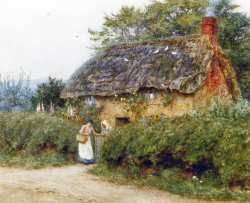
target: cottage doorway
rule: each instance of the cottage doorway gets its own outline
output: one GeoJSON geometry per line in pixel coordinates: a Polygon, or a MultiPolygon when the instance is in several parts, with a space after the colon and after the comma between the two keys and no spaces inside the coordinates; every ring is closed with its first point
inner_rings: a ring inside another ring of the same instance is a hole
{"type": "Polygon", "coordinates": [[[131,122],[131,118],[129,117],[116,117],[115,120],[116,127],[122,126],[130,123],[131,122]]]}

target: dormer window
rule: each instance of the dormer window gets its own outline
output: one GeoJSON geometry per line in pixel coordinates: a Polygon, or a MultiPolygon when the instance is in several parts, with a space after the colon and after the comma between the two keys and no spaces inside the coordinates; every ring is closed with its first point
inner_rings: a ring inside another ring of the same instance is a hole
{"type": "Polygon", "coordinates": [[[91,105],[95,104],[95,97],[93,96],[86,96],[84,102],[86,105],[91,105]]]}
{"type": "Polygon", "coordinates": [[[149,99],[154,99],[156,96],[156,89],[154,88],[147,88],[149,89],[145,89],[143,92],[144,98],[149,99]]]}

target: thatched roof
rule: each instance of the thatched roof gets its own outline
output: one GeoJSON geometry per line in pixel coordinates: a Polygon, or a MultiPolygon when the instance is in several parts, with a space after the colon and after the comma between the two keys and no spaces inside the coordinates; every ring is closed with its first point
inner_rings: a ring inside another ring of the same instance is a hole
{"type": "Polygon", "coordinates": [[[123,93],[131,92],[132,90],[137,91],[142,88],[152,87],[159,89],[171,88],[180,92],[189,94],[194,92],[202,86],[203,82],[206,78],[209,67],[212,59],[213,53],[208,37],[204,35],[199,35],[188,38],[170,38],[159,40],[113,45],[107,47],[95,57],[88,61],[73,74],[67,83],[61,95],[62,98],[75,97],[90,95],[110,96],[123,93]]]}

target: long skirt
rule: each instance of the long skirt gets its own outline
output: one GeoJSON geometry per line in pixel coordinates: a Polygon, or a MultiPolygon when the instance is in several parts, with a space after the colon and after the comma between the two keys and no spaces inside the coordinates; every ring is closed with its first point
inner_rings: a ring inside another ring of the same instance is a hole
{"type": "Polygon", "coordinates": [[[88,141],[85,144],[79,143],[78,152],[78,162],[89,163],[94,163],[93,151],[91,143],[91,141],[90,137],[88,137],[88,141]]]}
{"type": "Polygon", "coordinates": [[[95,137],[95,159],[96,163],[99,163],[101,159],[100,148],[101,143],[103,138],[99,136],[100,137],[95,137]]]}

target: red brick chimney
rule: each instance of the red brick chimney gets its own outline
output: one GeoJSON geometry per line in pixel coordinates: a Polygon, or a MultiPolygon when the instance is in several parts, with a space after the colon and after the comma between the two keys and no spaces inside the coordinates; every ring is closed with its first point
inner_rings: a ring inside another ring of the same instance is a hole
{"type": "Polygon", "coordinates": [[[217,55],[218,41],[218,31],[217,20],[213,17],[204,17],[202,20],[202,34],[208,35],[211,43],[212,48],[214,52],[211,63],[211,66],[207,73],[207,77],[206,82],[208,83],[209,91],[210,93],[214,95],[218,95],[219,87],[223,82],[222,76],[219,66],[217,55]]]}
{"type": "Polygon", "coordinates": [[[213,54],[217,55],[218,38],[218,31],[217,20],[213,17],[204,17],[202,20],[202,33],[208,35],[214,51],[215,53],[213,54]]]}

